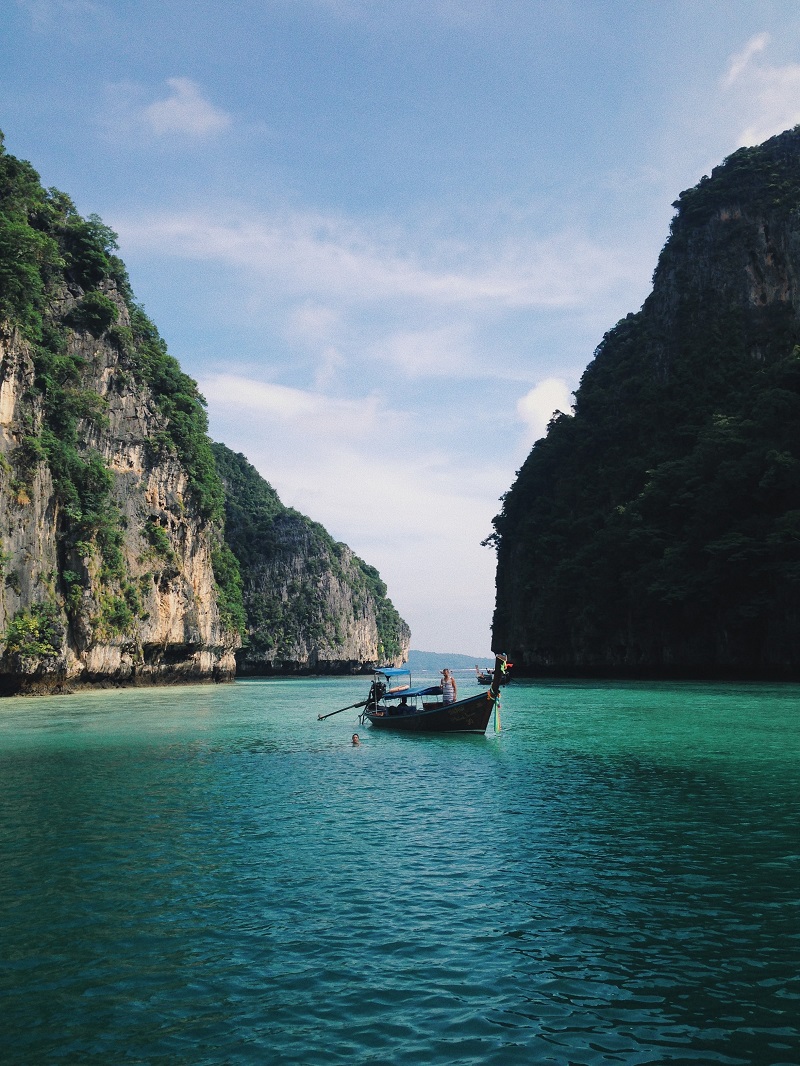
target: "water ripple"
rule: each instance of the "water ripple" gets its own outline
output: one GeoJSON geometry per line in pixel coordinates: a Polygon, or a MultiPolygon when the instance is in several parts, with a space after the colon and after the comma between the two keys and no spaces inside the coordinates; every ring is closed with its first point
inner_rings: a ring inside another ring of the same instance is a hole
{"type": "Polygon", "coordinates": [[[719,1063],[776,1066],[800,1062],[800,856],[797,845],[800,786],[800,727],[788,687],[518,685],[504,695],[504,732],[497,737],[409,738],[365,732],[359,750],[348,744],[355,721],[316,722],[317,713],[359,698],[361,681],[287,682],[9,702],[0,709],[0,1061],[15,1063],[498,1064],[719,1063]]]}

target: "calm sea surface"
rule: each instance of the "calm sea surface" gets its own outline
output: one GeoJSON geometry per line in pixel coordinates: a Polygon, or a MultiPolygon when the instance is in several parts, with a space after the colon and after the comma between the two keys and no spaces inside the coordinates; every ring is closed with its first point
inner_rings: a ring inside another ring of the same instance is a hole
{"type": "Polygon", "coordinates": [[[354,710],[318,723],[317,715],[366,696],[366,679],[244,681],[227,686],[116,692],[0,702],[0,1060],[4,1063],[425,1064],[800,1064],[800,687],[767,685],[515,683],[503,692],[502,731],[481,737],[397,737],[358,726],[354,710]],[[363,738],[357,749],[349,741],[355,727],[363,738]]]}

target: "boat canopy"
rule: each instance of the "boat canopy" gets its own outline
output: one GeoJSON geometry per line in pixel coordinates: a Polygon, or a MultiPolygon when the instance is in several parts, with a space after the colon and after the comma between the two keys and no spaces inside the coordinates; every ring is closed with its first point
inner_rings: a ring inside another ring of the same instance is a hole
{"type": "Polygon", "coordinates": [[[412,688],[405,688],[387,692],[383,695],[382,700],[399,699],[404,699],[418,696],[437,695],[441,694],[441,686],[429,686],[429,687],[410,689],[412,688]]]}
{"type": "Polygon", "coordinates": [[[387,677],[395,677],[399,675],[408,675],[410,678],[410,670],[404,667],[400,668],[384,667],[386,668],[376,668],[375,673],[379,673],[387,677]]]}

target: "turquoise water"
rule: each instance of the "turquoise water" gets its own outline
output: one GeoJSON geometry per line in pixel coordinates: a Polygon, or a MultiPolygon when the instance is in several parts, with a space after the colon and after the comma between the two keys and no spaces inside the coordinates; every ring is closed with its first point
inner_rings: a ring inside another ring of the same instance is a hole
{"type": "Polygon", "coordinates": [[[0,1061],[11,1063],[523,1064],[690,1063],[793,1064],[800,1063],[800,692],[795,686],[515,683],[503,692],[502,732],[481,737],[396,736],[359,727],[353,710],[319,723],[316,716],[365,696],[365,679],[246,681],[227,686],[116,692],[0,702],[0,1061]],[[363,738],[357,749],[349,741],[355,727],[363,738]]]}

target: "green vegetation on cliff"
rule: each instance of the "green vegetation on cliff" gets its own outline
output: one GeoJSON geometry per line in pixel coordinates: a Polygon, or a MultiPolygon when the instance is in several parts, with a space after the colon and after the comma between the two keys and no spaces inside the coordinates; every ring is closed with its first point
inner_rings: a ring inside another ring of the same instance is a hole
{"type": "MultiPolygon", "coordinates": [[[[44,418],[28,417],[19,428],[19,444],[10,456],[13,469],[12,488],[21,504],[26,502],[39,464],[45,463],[50,470],[59,507],[61,553],[76,551],[85,558],[97,552],[102,560],[101,581],[117,590],[106,592],[96,628],[106,635],[127,632],[135,619],[137,592],[124,570],[119,510],[112,501],[113,478],[101,456],[82,445],[80,423],[103,427],[106,402],[83,384],[84,359],[69,341],[74,334],[104,335],[118,350],[122,369],[136,384],[147,387],[161,416],[161,427],[149,440],[152,462],[174,456],[187,472],[193,503],[200,518],[220,525],[223,518],[223,491],[210,448],[205,403],[195,384],[169,353],[155,326],[134,301],[125,267],[116,254],[116,235],[95,214],[83,220],[67,194],[44,188],[31,165],[6,153],[0,134],[0,322],[17,329],[32,348],[35,374],[34,389],[44,418]],[[119,324],[121,310],[127,311],[127,324],[119,324]]],[[[243,623],[238,565],[220,537],[213,560],[222,618],[229,627],[239,630],[243,623]]],[[[74,584],[63,579],[66,587],[65,601],[70,612],[80,603],[74,584]]]]}
{"type": "Polygon", "coordinates": [[[52,601],[32,605],[31,609],[20,609],[10,622],[5,635],[6,651],[9,654],[35,658],[46,658],[58,655],[63,647],[64,633],[60,620],[57,606],[52,601]]]}
{"type": "Polygon", "coordinates": [[[134,301],[123,262],[115,255],[117,237],[95,214],[83,220],[68,196],[54,189],[45,190],[31,164],[6,154],[0,134],[0,318],[18,329],[35,348],[36,386],[44,400],[46,423],[39,437],[31,437],[31,447],[39,446],[52,470],[58,491],[73,511],[92,512],[92,500],[86,506],[82,459],[76,448],[76,429],[79,419],[102,419],[102,401],[80,389],[81,358],[68,353],[69,330],[90,332],[96,338],[108,330],[134,380],[148,386],[164,419],[164,431],[154,442],[154,450],[176,455],[188,472],[197,505],[204,517],[218,520],[222,515],[222,490],[210,450],[204,401],[193,381],[170,355],[156,328],[134,301]],[[116,327],[119,309],[112,295],[122,298],[130,315],[130,327],[116,327]],[[65,289],[74,299],[74,305],[59,315],[65,289]]]}
{"type": "Polygon", "coordinates": [[[302,649],[324,661],[367,659],[371,656],[362,647],[359,654],[341,649],[353,646],[352,629],[374,617],[378,637],[377,657],[395,660],[405,651],[408,630],[387,595],[387,589],[376,570],[351,553],[346,545],[336,542],[322,526],[282,503],[275,491],[245,458],[221,444],[212,445],[218,469],[225,485],[226,539],[241,568],[247,624],[247,644],[239,658],[252,669],[266,662],[297,661],[302,649]]]}
{"type": "Polygon", "coordinates": [[[628,316],[604,337],[576,392],[574,415],[558,414],[524,463],[495,523],[498,552],[498,593],[493,643],[533,670],[723,674],[733,672],[787,676],[800,671],[800,358],[796,284],[800,268],[800,127],[754,148],[740,150],[676,203],[678,211],[654,276],[654,291],[638,314],[628,316]]]}
{"type": "Polygon", "coordinates": [[[288,661],[356,665],[377,657],[397,660],[407,648],[408,630],[391,603],[378,573],[311,520],[285,507],[244,459],[217,445],[217,462],[208,436],[205,403],[194,381],[180,369],[154,325],[135,301],[114,232],[95,215],[82,218],[67,194],[44,188],[32,166],[7,154],[0,134],[0,326],[7,419],[0,465],[1,509],[17,558],[0,549],[0,630],[0,687],[13,690],[20,662],[73,671],[78,663],[120,661],[119,669],[166,677],[171,660],[185,660],[191,677],[202,643],[232,663],[233,631],[249,635],[248,654],[288,661]],[[40,561],[33,569],[23,567],[24,553],[40,561]],[[115,644],[114,653],[92,655],[104,644],[115,644]],[[226,636],[211,609],[215,598],[226,636]],[[226,511],[231,530],[224,534],[226,511]]]}

